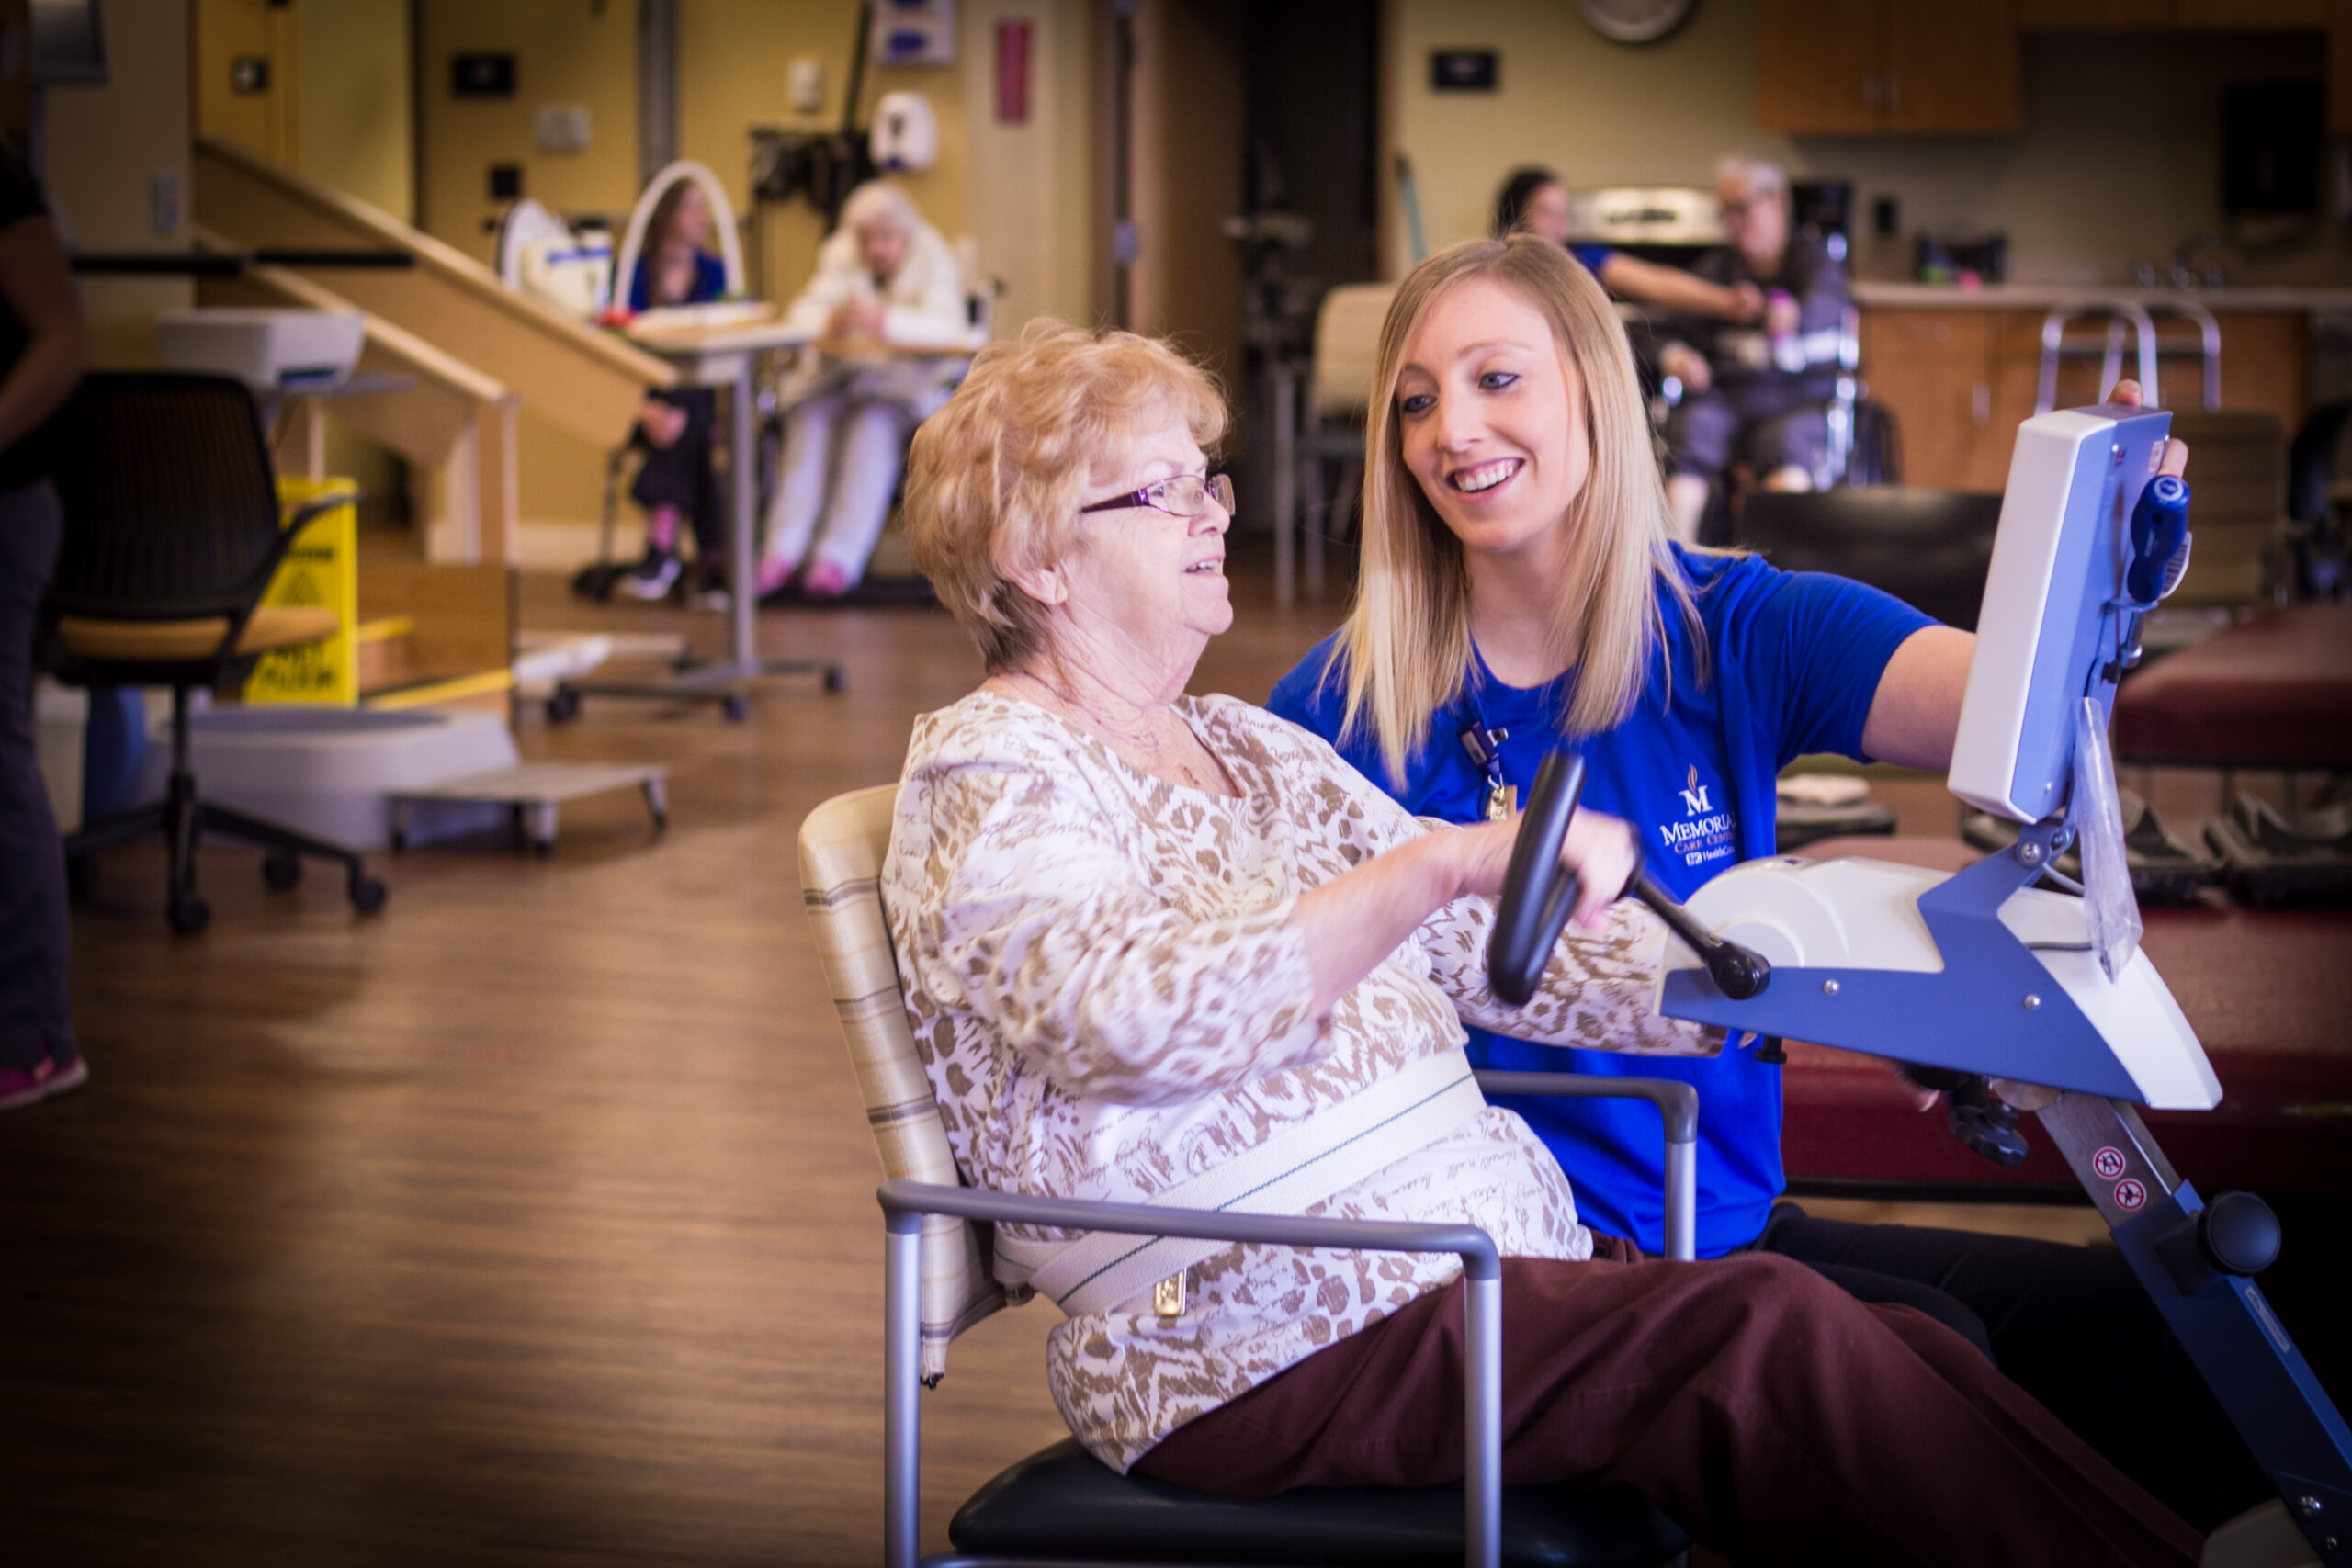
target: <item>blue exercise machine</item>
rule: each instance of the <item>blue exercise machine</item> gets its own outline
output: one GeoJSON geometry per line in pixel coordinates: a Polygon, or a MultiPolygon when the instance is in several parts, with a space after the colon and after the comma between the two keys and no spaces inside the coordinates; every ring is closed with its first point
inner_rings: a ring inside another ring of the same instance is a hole
{"type": "MultiPolygon", "coordinates": [[[[1962,801],[2021,825],[2016,845],[1954,875],[1868,860],[1775,857],[1734,866],[1680,907],[1638,874],[1630,888],[1674,931],[1657,999],[1665,1015],[1723,1027],[1772,1062],[1783,1038],[1903,1058],[1950,1097],[1951,1130],[1978,1153],[2012,1165],[2026,1154],[2018,1115],[2034,1113],[2090,1197],[2123,1254],[2267,1473],[2317,1561],[2327,1568],[2352,1568],[2352,1434],[2253,1279],[2278,1253],[2279,1225],[2266,1203],[2247,1192],[2205,1199],[2167,1162],[2135,1108],[2211,1110],[2222,1090],[2196,1035],[2143,953],[2128,885],[2102,899],[2099,871],[2122,874],[2123,849],[2106,739],[2116,682],[2140,660],[2142,620],[2177,581],[2188,558],[2188,486],[2159,470],[2170,414],[2112,405],[2040,415],[2021,426],[2003,506],[1948,785],[1962,801]],[[2089,896],[2033,886],[2079,839],[2089,896]]],[[[1575,881],[1556,870],[1582,768],[1564,752],[1548,760],[1531,795],[1488,959],[1497,995],[1524,1000],[1573,904],[1575,881]]]]}

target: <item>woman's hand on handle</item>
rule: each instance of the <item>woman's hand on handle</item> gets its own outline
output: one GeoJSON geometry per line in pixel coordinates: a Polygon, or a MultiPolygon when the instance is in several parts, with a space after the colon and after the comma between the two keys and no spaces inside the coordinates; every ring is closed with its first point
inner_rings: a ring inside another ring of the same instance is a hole
{"type": "MultiPolygon", "coordinates": [[[[1580,877],[1579,891],[1570,921],[1581,929],[1597,930],[1605,925],[1605,910],[1623,894],[1641,863],[1633,832],[1625,822],[1595,811],[1578,810],[1570,820],[1560,857],[1562,864],[1580,877]]],[[[1456,896],[1499,897],[1521,822],[1516,817],[1506,821],[1484,823],[1453,836],[1464,840],[1463,879],[1456,896]]]]}
{"type": "MultiPolygon", "coordinates": [[[[1315,984],[1315,1008],[1323,1014],[1408,938],[1437,909],[1462,897],[1499,896],[1519,826],[1516,818],[1429,833],[1385,852],[1301,897],[1296,909],[1315,984]]],[[[1597,930],[1640,863],[1634,835],[1626,823],[1596,812],[1579,811],[1570,824],[1560,859],[1582,881],[1572,919],[1580,926],[1597,930]]]]}

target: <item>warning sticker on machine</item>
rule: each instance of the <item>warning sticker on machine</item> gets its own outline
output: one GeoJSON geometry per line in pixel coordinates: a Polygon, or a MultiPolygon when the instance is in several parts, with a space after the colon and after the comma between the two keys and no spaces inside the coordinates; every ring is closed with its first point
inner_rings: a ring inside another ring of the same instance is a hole
{"type": "Polygon", "coordinates": [[[2127,1179],[2118,1182],[2113,1194],[2115,1203],[2119,1208],[2128,1211],[2135,1211],[2143,1206],[2146,1201],[2146,1191],[2142,1183],[2135,1179],[2127,1179]]]}
{"type": "Polygon", "coordinates": [[[2125,1156],[2120,1150],[2113,1146],[2103,1146],[2096,1151],[2092,1158],[2092,1168],[2096,1175],[2104,1179],[2112,1180],[2121,1177],[2126,1168],[2125,1156]]]}

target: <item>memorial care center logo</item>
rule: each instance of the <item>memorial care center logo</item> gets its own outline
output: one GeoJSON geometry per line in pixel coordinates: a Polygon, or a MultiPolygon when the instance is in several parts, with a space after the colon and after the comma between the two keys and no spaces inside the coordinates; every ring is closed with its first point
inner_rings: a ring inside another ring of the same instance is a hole
{"type": "Polygon", "coordinates": [[[1733,856],[1734,825],[1731,813],[1711,799],[1712,784],[1702,783],[1694,764],[1689,770],[1684,786],[1677,790],[1683,814],[1681,819],[1657,824],[1664,849],[1692,868],[1733,856]]]}

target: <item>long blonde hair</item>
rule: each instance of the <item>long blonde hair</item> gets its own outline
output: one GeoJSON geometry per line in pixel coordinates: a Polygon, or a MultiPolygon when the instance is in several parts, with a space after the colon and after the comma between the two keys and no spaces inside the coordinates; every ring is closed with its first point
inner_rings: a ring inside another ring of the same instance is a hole
{"type": "Polygon", "coordinates": [[[1427,259],[1402,282],[1381,327],[1370,403],[1363,495],[1363,550],[1357,602],[1340,636],[1324,679],[1345,678],[1343,740],[1371,730],[1391,781],[1401,784],[1408,759],[1426,742],[1435,713],[1455,698],[1474,674],[1468,580],[1462,544],[1441,519],[1404,462],[1396,388],[1408,341],[1442,293],[1467,278],[1487,277],[1509,287],[1542,312],[1581,389],[1590,468],[1569,517],[1568,583],[1555,626],[1555,650],[1579,676],[1562,724],[1571,737],[1605,731],[1632,713],[1664,632],[1658,586],[1676,601],[1695,638],[1702,636],[1690,590],[1670,552],[1671,522],[1627,339],[1601,288],[1564,249],[1528,235],[1459,243],[1427,259]]]}

